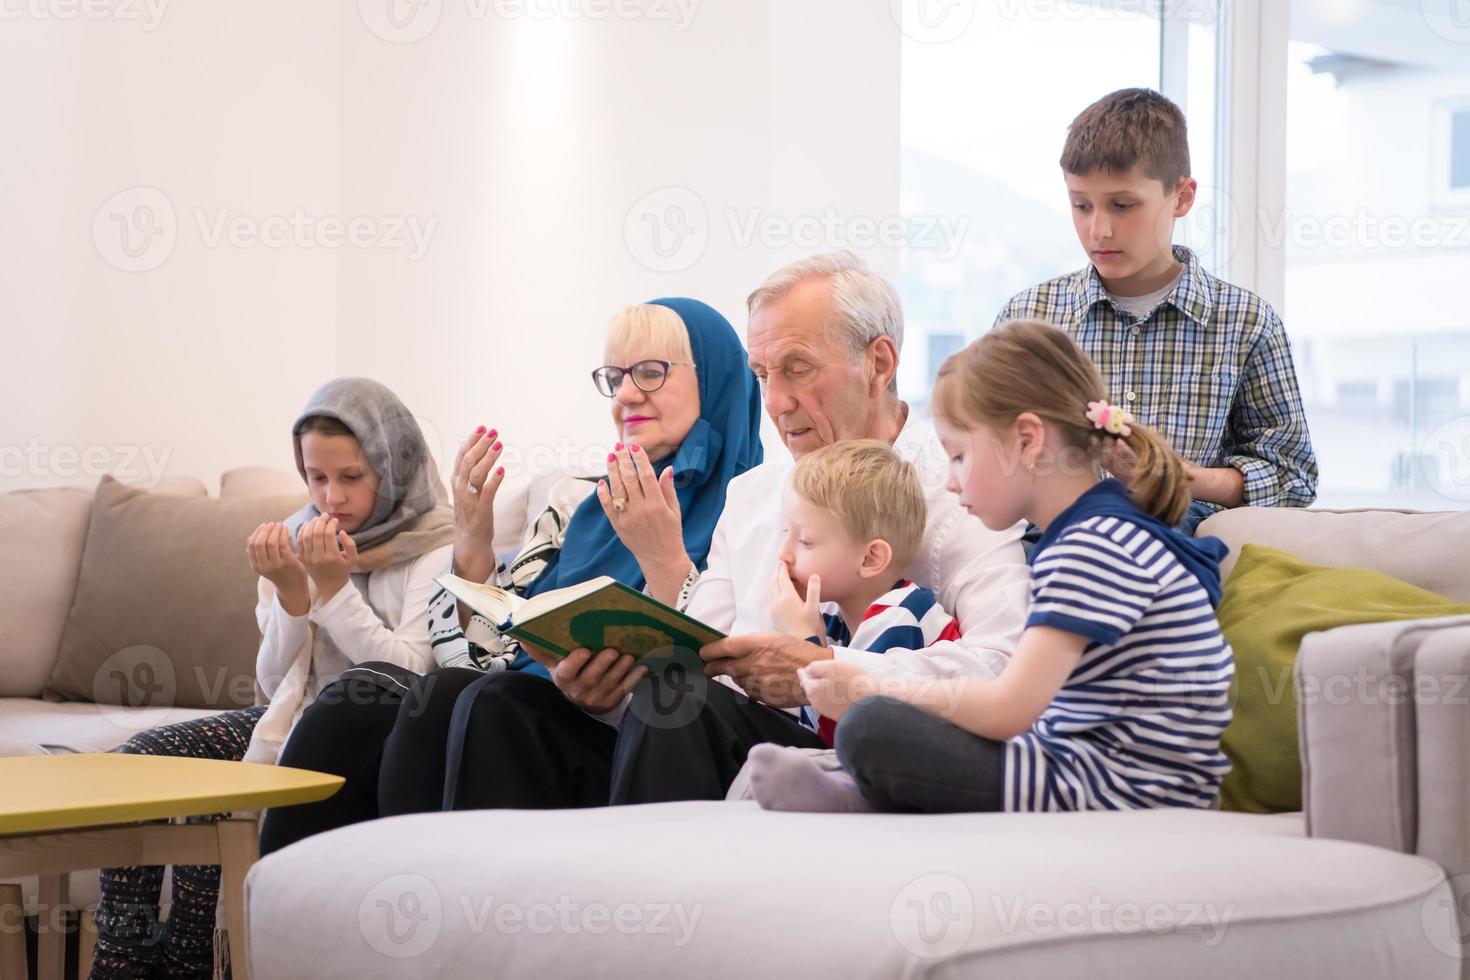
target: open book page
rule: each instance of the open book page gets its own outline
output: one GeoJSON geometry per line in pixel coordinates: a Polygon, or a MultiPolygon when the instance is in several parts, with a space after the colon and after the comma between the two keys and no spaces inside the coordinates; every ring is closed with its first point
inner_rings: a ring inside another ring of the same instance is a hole
{"type": "Polygon", "coordinates": [[[513,593],[495,586],[477,583],[450,574],[437,577],[435,581],[472,610],[498,626],[512,617],[517,609],[528,601],[513,593]]]}

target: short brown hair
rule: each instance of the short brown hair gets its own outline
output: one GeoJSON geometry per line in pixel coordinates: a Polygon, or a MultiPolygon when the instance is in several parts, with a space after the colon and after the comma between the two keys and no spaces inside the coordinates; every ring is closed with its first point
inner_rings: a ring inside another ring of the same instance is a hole
{"type": "Polygon", "coordinates": [[[1085,109],[1070,125],[1060,162],[1065,173],[1081,176],[1098,171],[1126,173],[1137,167],[1147,177],[1161,181],[1167,191],[1172,191],[1180,179],[1190,176],[1191,170],[1185,117],[1177,105],[1156,91],[1140,88],[1120,90],[1105,96],[1085,109]]]}
{"type": "Polygon", "coordinates": [[[854,440],[831,444],[804,455],[797,463],[790,482],[795,493],[805,501],[835,515],[855,541],[867,542],[878,538],[888,543],[893,553],[891,567],[904,574],[920,550],[927,514],[924,491],[914,466],[900,457],[890,444],[877,440],[854,440]]]}
{"type": "MultiPolygon", "coordinates": [[[[982,424],[997,428],[1009,427],[1022,412],[1030,412],[1055,426],[1067,448],[1083,452],[1096,465],[1103,447],[1103,435],[1087,417],[1090,402],[1107,400],[1106,388],[1098,369],[1067,333],[1049,324],[1032,320],[1012,320],[995,328],[946,361],[940,369],[931,397],[935,415],[965,430],[982,424]]],[[[1160,433],[1134,420],[1129,436],[1120,437],[1137,456],[1136,474],[1129,492],[1137,506],[1170,524],[1177,524],[1187,511],[1192,495],[1183,461],[1160,433]]]]}

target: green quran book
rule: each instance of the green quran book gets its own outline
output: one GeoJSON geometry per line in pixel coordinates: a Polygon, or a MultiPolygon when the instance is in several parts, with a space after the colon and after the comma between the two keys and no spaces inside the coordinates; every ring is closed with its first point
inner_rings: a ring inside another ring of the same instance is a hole
{"type": "Polygon", "coordinates": [[[700,665],[698,649],[724,637],[722,633],[606,575],[574,586],[548,591],[528,599],[497,587],[475,583],[452,575],[441,576],[435,580],[452,595],[496,626],[503,633],[561,658],[584,646],[595,653],[610,647],[633,656],[655,674],[678,662],[687,670],[700,665]]]}

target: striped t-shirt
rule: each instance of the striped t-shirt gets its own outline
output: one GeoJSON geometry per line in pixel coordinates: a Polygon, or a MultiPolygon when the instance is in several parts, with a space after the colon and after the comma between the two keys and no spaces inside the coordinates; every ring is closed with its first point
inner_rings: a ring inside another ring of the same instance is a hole
{"type": "Polygon", "coordinates": [[[1152,532],[1133,522],[1113,516],[1092,516],[1066,528],[1034,560],[1027,626],[1047,626],[1082,636],[1090,641],[1061,690],[1029,731],[1008,741],[1005,765],[1005,809],[1026,811],[1213,806],[1230,765],[1219,745],[1231,716],[1228,693],[1234,670],[1231,649],[1221,633],[1210,599],[1202,584],[1152,532]]]}
{"type": "MultiPolygon", "coordinates": [[[[902,578],[888,591],[871,603],[854,631],[850,631],[836,603],[824,603],[823,617],[827,639],[837,646],[879,653],[894,649],[917,650],[941,641],[960,639],[959,622],[942,608],[933,592],[902,578]]],[[[803,725],[817,732],[830,748],[833,743],[835,721],[819,714],[809,706],[803,706],[800,717],[803,725]]]]}

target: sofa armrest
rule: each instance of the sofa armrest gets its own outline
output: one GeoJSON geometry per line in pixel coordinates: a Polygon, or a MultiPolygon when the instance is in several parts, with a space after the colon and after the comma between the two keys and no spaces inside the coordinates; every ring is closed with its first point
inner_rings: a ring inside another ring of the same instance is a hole
{"type": "Polygon", "coordinates": [[[1309,835],[1361,842],[1408,853],[1417,853],[1420,815],[1419,778],[1419,722],[1416,659],[1425,641],[1441,633],[1470,628],[1468,616],[1350,626],[1307,635],[1303,640],[1295,668],[1306,827],[1309,835]]]}
{"type": "Polygon", "coordinates": [[[1415,658],[1417,701],[1417,765],[1419,789],[1419,817],[1417,853],[1440,864],[1447,871],[1458,911],[1465,976],[1470,977],[1470,946],[1462,941],[1470,938],[1470,807],[1470,625],[1436,631],[1424,639],[1415,658]]]}

